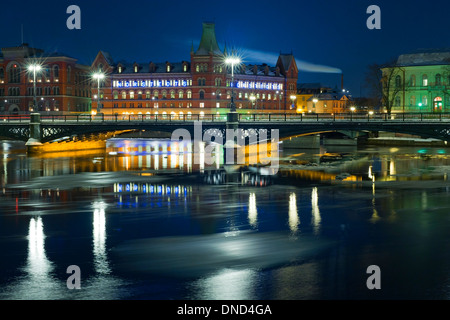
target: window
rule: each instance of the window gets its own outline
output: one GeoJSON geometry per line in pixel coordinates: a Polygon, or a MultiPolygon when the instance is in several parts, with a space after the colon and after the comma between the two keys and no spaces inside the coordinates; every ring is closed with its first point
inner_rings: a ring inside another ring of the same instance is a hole
{"type": "Polygon", "coordinates": [[[410,99],[410,106],[415,106],[416,102],[416,100],[415,96],[411,96],[410,99]]]}
{"type": "Polygon", "coordinates": [[[166,99],[167,97],[167,92],[166,91],[162,91],[162,99],[166,99]]]}
{"type": "Polygon", "coordinates": [[[138,71],[138,66],[136,65],[134,65],[134,72],[137,73],[138,71]]]}
{"type": "Polygon", "coordinates": [[[9,83],[20,83],[20,77],[21,69],[19,65],[18,64],[14,64],[10,66],[8,77],[9,75],[9,83]]]}
{"type": "Polygon", "coordinates": [[[168,72],[172,71],[171,70],[169,63],[166,67],[166,71],[168,72]]]}
{"type": "Polygon", "coordinates": [[[426,74],[425,73],[422,77],[422,86],[428,86],[428,79],[426,74]]]}
{"type": "Polygon", "coordinates": [[[59,67],[58,65],[54,65],[53,68],[53,78],[56,79],[54,80],[59,79],[59,67]]]}
{"type": "Polygon", "coordinates": [[[422,104],[423,106],[427,106],[428,102],[427,96],[423,96],[422,99],[422,104]]]}
{"type": "Polygon", "coordinates": [[[186,72],[187,72],[187,65],[185,65],[187,64],[183,65],[183,71],[186,72]]]}
{"type": "Polygon", "coordinates": [[[401,99],[400,96],[396,96],[395,99],[394,106],[399,107],[401,103],[401,99]]]}
{"type": "Polygon", "coordinates": [[[118,99],[118,93],[119,92],[115,91],[113,93],[113,99],[118,99]]]}
{"type": "Polygon", "coordinates": [[[172,90],[170,92],[170,97],[171,99],[175,99],[175,92],[176,91],[172,90]]]}
{"type": "Polygon", "coordinates": [[[138,94],[138,100],[142,100],[142,91],[139,91],[138,94]]]}
{"type": "Polygon", "coordinates": [[[222,80],[221,78],[216,78],[215,81],[215,85],[217,86],[221,86],[222,80]]]}
{"type": "Polygon", "coordinates": [[[123,70],[122,66],[118,66],[118,72],[119,74],[123,72],[123,70]]]}
{"type": "Polygon", "coordinates": [[[440,86],[442,85],[441,76],[440,74],[436,74],[435,79],[435,84],[436,86],[440,86]]]}
{"type": "Polygon", "coordinates": [[[179,99],[183,99],[183,92],[181,89],[178,93],[178,97],[179,99]]]}
{"type": "Polygon", "coordinates": [[[122,93],[122,99],[126,99],[126,93],[124,90],[122,93]]]}
{"type": "Polygon", "coordinates": [[[416,79],[415,75],[411,75],[410,80],[410,85],[411,87],[415,87],[416,85],[416,79]]]}
{"type": "Polygon", "coordinates": [[[395,86],[396,88],[400,88],[401,86],[401,79],[400,75],[397,75],[395,78],[395,86]]]}
{"type": "Polygon", "coordinates": [[[154,99],[158,99],[159,95],[159,93],[156,89],[156,91],[154,91],[154,99]]]}
{"type": "Polygon", "coordinates": [[[134,91],[130,91],[130,99],[134,99],[135,98],[134,93],[134,91]]]}
{"type": "Polygon", "coordinates": [[[200,72],[200,67],[197,63],[196,68],[196,72],[200,72]]]}
{"type": "Polygon", "coordinates": [[[150,95],[151,97],[150,91],[146,91],[146,99],[150,99],[150,95]]]}
{"type": "Polygon", "coordinates": [[[199,93],[199,99],[204,99],[204,95],[205,93],[202,89],[199,93]]]}
{"type": "Polygon", "coordinates": [[[187,92],[187,98],[190,99],[192,98],[192,93],[189,89],[187,92]]]}

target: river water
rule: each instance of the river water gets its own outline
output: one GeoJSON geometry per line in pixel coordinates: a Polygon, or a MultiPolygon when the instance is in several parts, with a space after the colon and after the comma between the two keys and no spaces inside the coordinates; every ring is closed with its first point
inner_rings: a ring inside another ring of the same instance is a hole
{"type": "Polygon", "coordinates": [[[450,167],[450,149],[415,147],[344,147],[297,150],[281,150],[279,173],[273,177],[242,169],[234,173],[224,169],[223,164],[195,164],[193,150],[179,153],[171,141],[144,139],[111,139],[105,152],[63,153],[28,157],[22,142],[0,141],[0,299],[144,299],[159,300],[274,299],[285,300],[308,299],[450,299],[450,184],[448,178],[450,167]],[[81,269],[80,290],[67,288],[68,266],[77,265],[81,269]],[[368,289],[368,266],[379,266],[378,289],[368,289]],[[344,158],[323,163],[325,152],[340,152],[344,158]]]}

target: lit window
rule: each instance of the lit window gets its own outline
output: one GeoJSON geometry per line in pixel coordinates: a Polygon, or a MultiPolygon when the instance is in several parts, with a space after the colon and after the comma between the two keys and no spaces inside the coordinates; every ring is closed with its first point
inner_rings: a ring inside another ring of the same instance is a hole
{"type": "Polygon", "coordinates": [[[422,85],[424,86],[428,86],[428,80],[427,75],[423,75],[422,78],[422,85]]]}
{"type": "Polygon", "coordinates": [[[132,90],[130,93],[130,99],[134,99],[134,93],[132,90]]]}

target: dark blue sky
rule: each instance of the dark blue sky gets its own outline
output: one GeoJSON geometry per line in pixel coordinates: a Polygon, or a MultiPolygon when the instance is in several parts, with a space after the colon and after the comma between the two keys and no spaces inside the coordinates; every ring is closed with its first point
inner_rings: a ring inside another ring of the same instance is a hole
{"type": "Polygon", "coordinates": [[[16,46],[21,43],[21,25],[24,25],[24,42],[47,51],[60,51],[77,58],[84,63],[90,64],[100,49],[109,52],[115,60],[127,60],[131,62],[157,62],[189,60],[192,40],[196,49],[200,40],[203,21],[215,21],[217,39],[222,48],[224,42],[243,51],[245,62],[275,65],[278,52],[288,53],[292,51],[300,65],[299,82],[321,82],[331,86],[340,85],[340,74],[331,72],[342,70],[346,87],[356,96],[360,95],[365,70],[368,64],[384,62],[403,53],[407,53],[420,48],[450,48],[450,23],[448,16],[450,5],[449,1],[363,0],[350,0],[336,1],[324,0],[304,1],[300,0],[220,1],[162,1],[136,0],[132,1],[102,0],[66,0],[52,1],[44,0],[32,2],[8,2],[4,4],[0,26],[2,32],[1,47],[16,46]],[[67,7],[74,4],[81,8],[81,30],[70,30],[66,28],[67,7]],[[374,4],[381,8],[381,30],[370,30],[366,28],[367,7],[374,4]],[[306,72],[305,70],[324,71],[320,72],[306,72]]]}

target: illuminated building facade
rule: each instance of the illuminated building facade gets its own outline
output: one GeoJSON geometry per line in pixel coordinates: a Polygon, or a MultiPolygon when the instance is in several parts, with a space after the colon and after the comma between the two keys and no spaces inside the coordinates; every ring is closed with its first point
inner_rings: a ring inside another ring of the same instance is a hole
{"type": "Polygon", "coordinates": [[[33,111],[48,112],[80,112],[90,110],[90,90],[91,86],[89,76],[90,66],[79,64],[76,59],[59,53],[47,53],[40,49],[32,48],[25,43],[18,47],[2,48],[2,55],[0,59],[0,112],[10,114],[28,113],[33,111]],[[34,107],[34,74],[27,69],[32,64],[38,64],[42,69],[36,73],[36,92],[37,108],[34,107]]]}
{"type": "MultiPolygon", "coordinates": [[[[423,50],[410,54],[404,54],[399,56],[395,66],[382,69],[384,84],[384,95],[390,106],[393,113],[404,112],[450,112],[450,51],[448,50],[423,50]]],[[[383,101],[385,108],[387,101],[383,101]]]]}
{"type": "MultiPolygon", "coordinates": [[[[100,97],[101,112],[105,114],[128,115],[126,114],[193,115],[224,114],[228,112],[232,89],[231,76],[231,68],[224,63],[225,57],[231,54],[226,47],[220,50],[215,33],[215,25],[211,23],[203,23],[203,32],[199,46],[196,51],[192,45],[190,52],[190,61],[156,63],[151,61],[144,63],[129,63],[121,61],[115,62],[108,53],[100,51],[92,65],[92,70],[104,72],[107,78],[101,82],[100,97]]],[[[236,108],[239,113],[258,112],[295,112],[291,106],[290,96],[296,94],[296,85],[298,77],[298,70],[293,54],[280,54],[275,66],[250,64],[243,63],[235,67],[234,74],[234,92],[236,108]]],[[[97,110],[97,96],[98,88],[94,85],[91,92],[92,98],[92,110],[97,110]]]]}

